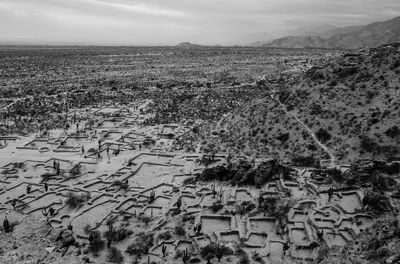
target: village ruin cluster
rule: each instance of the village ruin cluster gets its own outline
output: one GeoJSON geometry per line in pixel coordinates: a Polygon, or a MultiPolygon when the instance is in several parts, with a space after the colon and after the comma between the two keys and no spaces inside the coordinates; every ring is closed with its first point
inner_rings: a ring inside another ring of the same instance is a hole
{"type": "MultiPolygon", "coordinates": [[[[224,261],[236,263],[247,257],[281,264],[284,258],[312,261],[318,257],[318,245],[322,239],[329,247],[344,246],[358,234],[374,224],[374,218],[365,202],[363,191],[336,190],[332,193],[331,185],[314,168],[291,168],[287,178],[281,177],[266,184],[261,188],[233,185],[219,181],[197,183],[193,181],[195,175],[210,167],[226,166],[231,161],[225,153],[205,154],[197,151],[189,153],[174,151],[174,140],[193,130],[193,127],[176,124],[160,125],[146,125],[146,120],[152,117],[150,109],[153,105],[151,101],[137,101],[125,106],[110,105],[76,111],[66,117],[72,122],[68,129],[49,130],[30,137],[1,136],[3,147],[0,151],[2,159],[1,219],[7,218],[10,223],[19,222],[24,215],[44,216],[53,229],[52,234],[71,227],[80,250],[90,258],[106,260],[109,254],[104,245],[97,248],[92,236],[101,241],[107,241],[121,253],[123,258],[136,259],[144,263],[188,262],[193,260],[216,261],[219,253],[224,261]],[[86,124],[87,120],[97,120],[92,124],[86,124]],[[213,160],[203,161],[210,156],[213,160]],[[144,236],[143,241],[136,236],[144,236]],[[211,252],[203,252],[206,247],[211,252]],[[22,161],[15,162],[16,157],[22,161]]],[[[59,250],[79,250],[74,244],[68,249],[61,244],[59,250]]],[[[271,160],[255,159],[256,163],[267,163],[271,160]]]]}
{"type": "MultiPolygon", "coordinates": [[[[312,65],[336,59],[341,53],[335,50],[282,51],[276,50],[265,56],[272,61],[267,66],[259,60],[261,51],[244,48],[184,50],[171,48],[156,50],[164,56],[155,55],[146,48],[136,50],[114,49],[82,50],[80,55],[66,48],[66,56],[54,53],[48,63],[41,59],[41,50],[29,58],[29,51],[16,57],[28,61],[19,80],[8,67],[3,73],[2,86],[19,86],[18,82],[30,82],[29,90],[16,89],[1,89],[0,115],[0,219],[4,244],[0,252],[0,260],[6,263],[57,262],[85,263],[318,263],[330,257],[358,256],[356,246],[368,245],[368,252],[374,252],[383,245],[375,240],[360,242],[359,236],[376,231],[382,215],[392,215],[394,237],[400,228],[397,218],[399,196],[397,177],[400,163],[394,159],[381,160],[370,158],[343,160],[331,153],[331,143],[325,132],[315,131],[303,117],[286,104],[288,96],[284,85],[293,82],[303,73],[311,74],[316,71],[312,65]],[[82,68],[77,67],[75,72],[55,72],[49,88],[44,81],[28,72],[38,70],[30,66],[34,57],[39,56],[38,68],[47,70],[57,65],[69,70],[74,62],[92,62],[94,78],[83,78],[82,68]],[[41,236],[35,238],[39,249],[19,252],[18,238],[23,240],[28,224],[38,229],[41,236]],[[264,128],[250,122],[261,119],[257,112],[267,102],[272,109],[264,112],[264,117],[274,116],[264,128]],[[225,69],[216,76],[208,77],[208,73],[225,67],[233,59],[238,60],[233,71],[225,69]],[[256,143],[255,138],[265,143],[264,151],[250,151],[256,143]],[[298,137],[303,139],[300,143],[292,141],[293,153],[282,147],[298,137]],[[282,130],[270,124],[284,121],[289,125],[282,130]],[[196,69],[198,61],[195,56],[207,61],[200,70],[196,69]],[[127,74],[109,79],[109,71],[127,74]],[[159,71],[159,77],[145,74],[150,67],[152,73],[159,71]],[[269,68],[262,75],[256,71],[263,67],[269,68]],[[238,121],[246,118],[251,121],[245,124],[238,121]],[[70,78],[78,82],[65,84],[70,78]],[[125,66],[126,61],[131,61],[133,65],[125,66]]],[[[20,67],[18,60],[12,61],[6,56],[1,59],[14,67],[20,67]]]]}

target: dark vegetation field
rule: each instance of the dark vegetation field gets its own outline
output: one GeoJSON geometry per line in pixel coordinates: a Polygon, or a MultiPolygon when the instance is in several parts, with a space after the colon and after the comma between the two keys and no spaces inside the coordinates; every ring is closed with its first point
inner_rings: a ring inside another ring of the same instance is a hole
{"type": "Polygon", "coordinates": [[[45,122],[48,129],[62,126],[61,114],[74,107],[79,108],[103,102],[109,102],[125,104],[135,99],[146,98],[154,99],[157,114],[154,122],[160,123],[192,121],[198,119],[205,121],[212,121],[247,102],[262,95],[266,87],[253,85],[264,76],[275,78],[285,71],[292,73],[301,71],[311,64],[325,59],[327,50],[295,50],[252,48],[200,48],[190,49],[171,47],[24,47],[2,46],[0,50],[0,96],[4,119],[12,118],[13,124],[7,129],[17,133],[25,133],[37,129],[33,125],[36,119],[45,122]]]}

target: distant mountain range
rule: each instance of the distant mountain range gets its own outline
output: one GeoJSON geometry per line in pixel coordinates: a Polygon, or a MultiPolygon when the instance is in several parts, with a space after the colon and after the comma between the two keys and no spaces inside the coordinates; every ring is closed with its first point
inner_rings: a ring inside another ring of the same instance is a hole
{"type": "Polygon", "coordinates": [[[255,42],[248,45],[251,46],[289,48],[305,48],[309,47],[314,48],[334,48],[351,49],[363,47],[375,47],[384,44],[400,41],[400,17],[397,17],[390,20],[382,22],[377,22],[362,26],[354,26],[339,28],[335,28],[333,27],[325,31],[321,32],[321,28],[319,29],[316,27],[313,34],[297,35],[293,35],[280,38],[266,42],[255,42]]]}
{"type": "Polygon", "coordinates": [[[224,47],[220,45],[202,45],[189,42],[182,42],[178,44],[174,47],[185,49],[199,48],[214,47],[214,48],[217,47],[224,47]]]}

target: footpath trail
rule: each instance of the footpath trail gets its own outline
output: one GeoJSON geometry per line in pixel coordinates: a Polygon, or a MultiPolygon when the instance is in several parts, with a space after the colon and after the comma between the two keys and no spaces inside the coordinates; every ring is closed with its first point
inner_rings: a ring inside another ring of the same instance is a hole
{"type": "Polygon", "coordinates": [[[277,98],[276,98],[272,95],[271,94],[271,98],[277,101],[283,110],[286,114],[291,116],[296,119],[296,120],[309,134],[318,145],[329,155],[330,159],[330,166],[334,166],[336,163],[336,158],[328,148],[328,147],[321,142],[317,137],[313,131],[302,121],[294,114],[293,113],[286,110],[286,106],[277,98]]]}

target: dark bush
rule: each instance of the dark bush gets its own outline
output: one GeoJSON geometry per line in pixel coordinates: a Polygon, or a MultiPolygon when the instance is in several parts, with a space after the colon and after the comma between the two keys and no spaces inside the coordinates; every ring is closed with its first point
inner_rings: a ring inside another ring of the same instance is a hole
{"type": "Polygon", "coordinates": [[[329,82],[328,85],[332,87],[336,86],[338,84],[336,80],[333,80],[329,82]]]}
{"type": "Polygon", "coordinates": [[[285,179],[289,172],[287,167],[280,165],[276,160],[272,160],[267,162],[264,162],[257,166],[247,161],[240,161],[234,164],[226,166],[218,166],[211,168],[206,168],[201,174],[197,175],[197,180],[202,181],[210,181],[214,180],[225,181],[229,181],[233,184],[246,185],[253,185],[260,186],[264,184],[273,179],[273,177],[282,173],[285,179]]]}
{"type": "Polygon", "coordinates": [[[144,215],[142,215],[138,218],[146,224],[146,225],[152,221],[153,220],[149,217],[144,215]]]}
{"type": "Polygon", "coordinates": [[[43,182],[45,182],[49,180],[53,177],[57,176],[56,174],[48,172],[45,173],[41,175],[42,181],[43,182]]]}
{"type": "Polygon", "coordinates": [[[182,221],[185,222],[189,221],[193,221],[195,220],[195,216],[191,214],[186,214],[182,216],[182,221]]]}
{"type": "Polygon", "coordinates": [[[119,188],[119,189],[126,190],[128,189],[129,185],[127,182],[123,182],[119,180],[117,180],[113,182],[110,186],[111,188],[111,186],[115,186],[119,188]]]}
{"type": "Polygon", "coordinates": [[[325,171],[327,175],[331,176],[336,182],[343,182],[344,180],[343,174],[339,169],[333,168],[331,169],[329,169],[325,171]]]}
{"type": "Polygon", "coordinates": [[[363,151],[364,150],[370,152],[377,151],[379,149],[379,145],[371,138],[367,136],[363,136],[360,141],[360,145],[363,151]]]}
{"type": "Polygon", "coordinates": [[[395,138],[400,136],[400,130],[398,126],[394,126],[390,128],[384,133],[389,137],[394,138],[395,138]]]}
{"type": "Polygon", "coordinates": [[[135,238],[133,242],[127,247],[126,252],[131,255],[135,255],[139,256],[147,254],[149,250],[153,245],[154,241],[154,234],[152,233],[148,233],[140,232],[135,238]]]}
{"type": "Polygon", "coordinates": [[[258,205],[259,211],[263,212],[264,213],[268,213],[272,216],[274,213],[275,209],[275,205],[278,198],[277,197],[269,196],[265,196],[267,197],[260,196],[258,200],[258,205]]]}
{"type": "Polygon", "coordinates": [[[197,257],[193,257],[188,261],[191,263],[200,263],[201,261],[201,259],[197,257]]]}
{"type": "Polygon", "coordinates": [[[200,249],[200,255],[203,259],[207,260],[216,257],[218,253],[217,251],[220,250],[222,251],[223,255],[229,255],[233,254],[233,252],[230,248],[225,246],[226,245],[219,245],[219,248],[217,244],[212,242],[206,246],[200,249]]]}
{"type": "Polygon", "coordinates": [[[108,231],[104,232],[103,236],[107,238],[107,239],[111,238],[112,241],[118,242],[123,240],[133,234],[133,231],[125,228],[118,228],[120,229],[109,231],[111,230],[106,230],[108,231]]]}
{"type": "Polygon", "coordinates": [[[223,181],[225,180],[229,180],[230,176],[230,170],[227,168],[223,166],[218,166],[211,168],[207,168],[203,170],[203,172],[199,175],[198,176],[198,180],[204,181],[219,180],[223,181]]]}
{"type": "Polygon", "coordinates": [[[169,232],[171,231],[166,231],[164,232],[159,234],[158,236],[158,240],[170,240],[172,237],[171,233],[169,232]]]}
{"type": "Polygon", "coordinates": [[[216,202],[212,202],[214,203],[210,206],[210,209],[213,210],[211,211],[215,213],[217,212],[223,208],[223,204],[222,206],[221,202],[217,201],[216,202]]]}
{"type": "Polygon", "coordinates": [[[250,262],[250,260],[247,253],[243,250],[239,249],[238,252],[239,261],[238,264],[249,264],[250,262]]]}
{"type": "Polygon", "coordinates": [[[104,242],[101,238],[101,235],[99,231],[90,231],[89,238],[89,250],[94,253],[96,253],[103,249],[104,247],[104,242]]]}
{"type": "Polygon", "coordinates": [[[114,247],[111,247],[109,250],[108,256],[107,257],[107,261],[113,263],[122,263],[124,259],[124,258],[121,251],[118,249],[114,247]]]}
{"type": "Polygon", "coordinates": [[[245,214],[250,212],[257,207],[256,206],[256,205],[250,201],[243,201],[240,205],[240,211],[241,211],[240,213],[244,215],[245,214]]]}
{"type": "Polygon", "coordinates": [[[292,162],[297,165],[301,166],[312,167],[316,165],[318,163],[314,156],[303,156],[297,155],[292,158],[292,162]]]}
{"type": "Polygon", "coordinates": [[[79,195],[76,194],[72,192],[69,192],[66,200],[66,204],[73,208],[75,208],[79,206],[85,202],[87,196],[83,194],[79,195]]]}
{"type": "Polygon", "coordinates": [[[175,234],[178,236],[184,236],[186,235],[186,231],[184,227],[183,228],[182,223],[178,223],[175,227],[175,234]]]}
{"type": "Polygon", "coordinates": [[[93,228],[89,225],[91,224],[86,224],[83,229],[84,233],[89,235],[92,229],[93,228]]]}
{"type": "Polygon", "coordinates": [[[322,142],[325,142],[331,139],[332,136],[331,135],[328,131],[323,128],[320,128],[316,133],[317,138],[322,142]]]}
{"type": "Polygon", "coordinates": [[[278,140],[282,143],[285,143],[289,138],[289,133],[286,133],[282,134],[275,138],[278,140]]]}
{"type": "Polygon", "coordinates": [[[366,94],[367,99],[370,100],[374,98],[375,96],[379,94],[379,92],[375,91],[367,91],[366,94]]]}
{"type": "Polygon", "coordinates": [[[81,174],[81,165],[77,164],[79,165],[74,166],[70,171],[70,174],[73,176],[79,176],[77,175],[81,174]]]}
{"type": "Polygon", "coordinates": [[[183,185],[188,185],[195,184],[197,181],[195,177],[189,177],[183,180],[183,185]]]}

